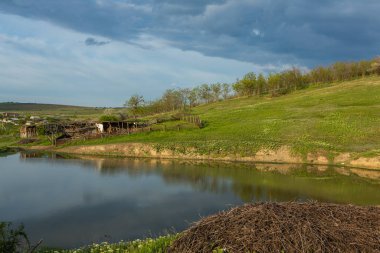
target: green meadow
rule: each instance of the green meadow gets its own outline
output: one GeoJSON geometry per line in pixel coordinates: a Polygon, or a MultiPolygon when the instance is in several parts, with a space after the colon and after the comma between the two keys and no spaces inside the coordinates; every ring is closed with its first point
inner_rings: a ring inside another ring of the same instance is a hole
{"type": "Polygon", "coordinates": [[[192,114],[199,115],[204,123],[204,127],[200,129],[193,127],[182,127],[181,130],[156,131],[131,135],[117,136],[94,140],[73,142],[66,145],[85,145],[138,142],[155,144],[158,149],[163,148],[185,150],[189,147],[195,148],[200,153],[233,154],[250,155],[262,148],[274,149],[285,145],[290,147],[295,153],[304,154],[310,152],[325,151],[333,155],[338,152],[350,152],[368,156],[375,156],[380,154],[380,77],[368,77],[351,81],[320,85],[314,85],[306,89],[297,91],[287,95],[277,97],[263,96],[242,97],[199,106],[192,109],[192,114]]]}

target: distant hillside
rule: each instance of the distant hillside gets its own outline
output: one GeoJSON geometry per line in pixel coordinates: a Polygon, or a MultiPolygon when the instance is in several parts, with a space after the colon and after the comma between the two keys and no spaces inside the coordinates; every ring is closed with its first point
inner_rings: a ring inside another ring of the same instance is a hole
{"type": "Polygon", "coordinates": [[[19,103],[7,102],[5,103],[0,103],[0,112],[15,112],[23,114],[27,114],[41,116],[63,116],[68,118],[80,120],[81,119],[86,119],[90,120],[94,119],[98,119],[100,115],[104,114],[105,108],[88,107],[80,106],[49,104],[27,103],[19,103]]]}
{"type": "Polygon", "coordinates": [[[4,103],[0,103],[0,112],[17,111],[42,111],[63,110],[84,109],[95,109],[95,108],[79,106],[63,105],[53,104],[49,104],[29,103],[22,103],[6,102],[4,103]]]}

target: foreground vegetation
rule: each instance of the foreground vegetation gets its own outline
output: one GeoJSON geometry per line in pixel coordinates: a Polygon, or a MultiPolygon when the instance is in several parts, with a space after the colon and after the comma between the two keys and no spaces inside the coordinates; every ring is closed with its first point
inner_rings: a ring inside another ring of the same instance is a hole
{"type": "Polygon", "coordinates": [[[69,250],[49,249],[42,249],[36,252],[43,253],[113,253],[111,252],[118,253],[162,253],[167,252],[167,250],[176,237],[177,236],[171,235],[166,236],[162,236],[154,239],[136,240],[129,242],[110,243],[105,242],[98,244],[94,244],[84,247],[76,249],[69,250]]]}
{"type": "Polygon", "coordinates": [[[0,153],[2,150],[6,150],[6,147],[17,145],[17,143],[19,140],[19,130],[17,126],[14,126],[10,125],[5,128],[6,127],[2,128],[0,124],[0,153]]]}
{"type": "Polygon", "coordinates": [[[176,239],[177,235],[171,235],[161,236],[154,239],[150,238],[142,240],[136,240],[128,242],[121,241],[121,242],[112,244],[105,242],[97,244],[96,243],[76,249],[57,249],[40,247],[42,240],[35,245],[31,245],[22,225],[14,229],[11,223],[0,222],[0,252],[8,253],[31,253],[35,252],[42,253],[109,253],[113,252],[124,253],[162,253],[166,252],[172,242],[176,239]]]}

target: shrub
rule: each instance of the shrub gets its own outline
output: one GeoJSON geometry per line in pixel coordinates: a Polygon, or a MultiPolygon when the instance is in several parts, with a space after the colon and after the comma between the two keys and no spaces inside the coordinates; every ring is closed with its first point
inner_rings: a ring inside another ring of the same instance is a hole
{"type": "Polygon", "coordinates": [[[99,121],[119,121],[119,118],[117,116],[113,115],[102,115],[99,119],[99,121]]]}
{"type": "Polygon", "coordinates": [[[23,243],[27,243],[28,249],[29,247],[29,241],[27,236],[25,232],[24,231],[24,226],[20,225],[18,228],[14,229],[11,227],[11,223],[4,222],[0,222],[0,252],[23,252],[22,247],[23,249],[23,243]]]}

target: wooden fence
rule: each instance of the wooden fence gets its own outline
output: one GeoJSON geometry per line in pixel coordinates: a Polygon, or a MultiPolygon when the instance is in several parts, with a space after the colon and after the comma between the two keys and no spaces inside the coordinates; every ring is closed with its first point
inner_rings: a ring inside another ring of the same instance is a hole
{"type": "MultiPolygon", "coordinates": [[[[108,137],[115,136],[127,135],[137,133],[157,131],[180,131],[184,129],[184,124],[179,124],[168,126],[164,124],[162,125],[157,125],[157,120],[151,121],[146,125],[139,125],[141,126],[136,125],[130,128],[112,128],[112,131],[106,132],[101,133],[92,131],[92,132],[85,133],[72,135],[70,138],[56,138],[59,136],[55,136],[54,140],[51,140],[53,145],[61,145],[68,142],[73,141],[84,140],[99,139],[108,137]]],[[[186,122],[193,124],[200,128],[204,126],[199,116],[193,115],[182,115],[179,119],[186,122]]]]}
{"type": "Polygon", "coordinates": [[[202,121],[199,116],[193,115],[183,115],[181,118],[181,120],[186,121],[186,122],[194,124],[200,128],[204,127],[203,126],[202,121]]]}

